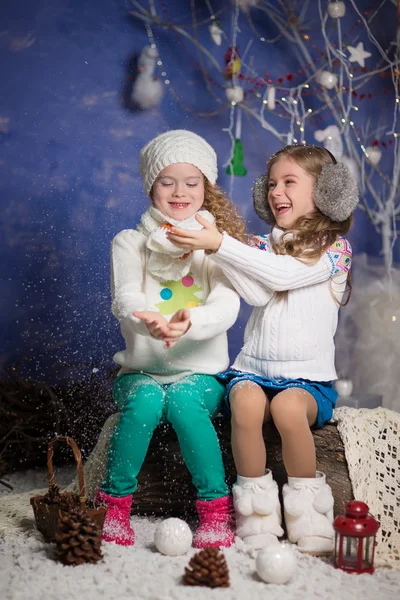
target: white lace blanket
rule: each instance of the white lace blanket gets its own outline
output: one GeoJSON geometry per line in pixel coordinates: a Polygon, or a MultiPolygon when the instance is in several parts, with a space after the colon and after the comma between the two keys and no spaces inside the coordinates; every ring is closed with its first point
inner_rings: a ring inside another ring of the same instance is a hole
{"type": "MultiPolygon", "coordinates": [[[[400,413],[382,408],[372,410],[341,407],[335,411],[335,418],[340,435],[344,445],[354,497],[367,503],[371,512],[381,524],[377,537],[376,564],[388,566],[400,570],[400,469],[399,465],[400,455],[400,413]]],[[[30,497],[38,493],[45,493],[46,489],[22,494],[6,496],[0,499],[0,535],[16,535],[19,531],[34,528],[33,514],[29,502],[30,497]]],[[[113,415],[106,421],[95,448],[86,463],[84,467],[87,496],[92,499],[104,475],[105,459],[107,453],[110,436],[119,415],[113,415]]],[[[67,489],[77,491],[75,480],[67,489]]]]}
{"type": "Polygon", "coordinates": [[[376,558],[376,563],[394,568],[400,569],[400,413],[383,408],[371,409],[357,409],[345,407],[336,409],[335,414],[338,430],[344,445],[354,497],[367,503],[371,512],[381,525],[377,535],[376,558]]]}

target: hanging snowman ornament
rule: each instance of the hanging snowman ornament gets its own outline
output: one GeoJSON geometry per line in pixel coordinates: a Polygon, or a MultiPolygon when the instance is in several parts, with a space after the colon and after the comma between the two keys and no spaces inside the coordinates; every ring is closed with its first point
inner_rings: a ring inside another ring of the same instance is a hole
{"type": "Polygon", "coordinates": [[[365,155],[367,159],[371,164],[375,166],[376,165],[380,162],[382,155],[382,153],[380,149],[376,146],[368,146],[365,151],[365,155]]]}
{"type": "Polygon", "coordinates": [[[213,20],[213,22],[209,25],[209,29],[210,35],[212,39],[217,46],[221,46],[222,40],[222,30],[217,20],[213,20]]]}
{"type": "Polygon", "coordinates": [[[344,16],[346,12],[346,6],[344,2],[342,1],[333,1],[328,3],[328,13],[331,18],[335,18],[338,19],[344,17],[344,16]]]}
{"type": "Polygon", "coordinates": [[[280,543],[261,549],[257,555],[256,560],[256,571],[259,577],[266,583],[279,584],[283,584],[289,582],[293,577],[296,571],[297,565],[296,557],[289,543],[280,543]]]}
{"type": "Polygon", "coordinates": [[[156,528],[154,538],[154,542],[157,549],[160,553],[169,556],[178,556],[186,553],[190,549],[192,542],[192,533],[186,522],[178,518],[168,518],[160,523],[156,528]]]}
{"type": "Polygon", "coordinates": [[[154,77],[154,73],[158,56],[157,49],[150,46],[145,46],[140,55],[138,61],[138,74],[134,81],[132,89],[131,98],[132,102],[139,108],[144,110],[152,108],[158,105],[162,98],[164,91],[163,85],[160,80],[154,77]]]}

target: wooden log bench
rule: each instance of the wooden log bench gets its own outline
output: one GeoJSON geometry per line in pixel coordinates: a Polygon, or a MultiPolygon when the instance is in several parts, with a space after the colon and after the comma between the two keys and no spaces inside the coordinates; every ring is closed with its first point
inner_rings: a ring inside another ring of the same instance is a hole
{"type": "MultiPolygon", "coordinates": [[[[183,461],[175,433],[170,425],[162,425],[157,428],[153,436],[148,453],[138,479],[139,483],[138,488],[134,495],[132,510],[133,514],[190,518],[194,515],[196,494],[190,475],[183,461]]],[[[331,485],[335,501],[334,510],[335,514],[344,514],[345,504],[353,498],[351,485],[343,445],[335,424],[329,424],[313,432],[317,455],[317,469],[327,474],[327,482],[331,485]]],[[[283,466],[280,436],[273,424],[267,423],[264,427],[264,438],[266,442],[268,462],[280,489],[287,480],[286,472],[283,466]]],[[[214,422],[222,450],[228,485],[232,485],[237,477],[230,445],[230,423],[221,417],[217,417],[214,422]]]]}

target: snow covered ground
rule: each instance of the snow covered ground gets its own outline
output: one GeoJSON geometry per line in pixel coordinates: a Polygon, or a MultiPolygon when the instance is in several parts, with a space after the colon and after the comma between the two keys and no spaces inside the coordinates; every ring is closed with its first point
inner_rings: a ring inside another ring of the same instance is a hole
{"type": "MultiPolygon", "coordinates": [[[[183,586],[180,582],[185,568],[195,550],[191,549],[186,555],[175,557],[164,556],[157,552],[153,541],[155,528],[159,520],[133,516],[132,521],[136,536],[136,545],[130,549],[103,542],[104,559],[96,565],[84,565],[77,567],[66,567],[53,560],[54,545],[44,543],[42,536],[34,529],[19,534],[9,533],[0,539],[0,600],[53,600],[66,597],[77,600],[98,600],[102,598],[114,600],[198,600],[208,599],[239,600],[246,598],[253,600],[377,600],[394,600],[399,598],[400,572],[377,568],[375,575],[348,575],[334,568],[330,562],[296,553],[298,559],[297,572],[290,583],[283,585],[264,584],[255,573],[255,561],[240,541],[233,547],[224,550],[230,573],[231,587],[216,589],[183,586]]],[[[1,510],[1,496],[47,487],[47,473],[43,470],[32,470],[14,474],[6,479],[15,488],[12,492],[0,485],[0,514],[1,510]]],[[[69,483],[74,476],[75,466],[59,469],[56,479],[59,484],[69,483]]]]}

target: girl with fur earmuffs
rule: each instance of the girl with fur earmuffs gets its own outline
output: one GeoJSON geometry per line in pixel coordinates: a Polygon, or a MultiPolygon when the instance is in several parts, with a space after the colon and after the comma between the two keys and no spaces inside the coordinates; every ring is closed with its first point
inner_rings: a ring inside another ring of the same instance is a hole
{"type": "Polygon", "coordinates": [[[190,232],[174,227],[168,234],[169,240],[185,251],[201,248],[213,252],[211,256],[247,303],[255,307],[246,328],[243,347],[230,370],[218,375],[227,383],[226,396],[232,424],[232,448],[238,475],[233,491],[236,514],[236,533],[256,549],[274,544],[283,533],[278,488],[270,470],[266,470],[267,460],[262,428],[264,421],[272,420],[281,435],[283,460],[289,480],[283,489],[283,505],[288,538],[303,552],[318,555],[332,554],[334,536],[332,492],[323,473],[316,471],[316,455],[311,427],[320,427],[331,419],[337,396],[332,383],[336,379],[334,336],[337,326],[339,308],[349,284],[352,250],[346,238],[358,200],[357,185],[347,166],[338,163],[328,150],[318,145],[284,146],[268,162],[267,173],[258,179],[253,190],[255,210],[260,217],[273,226],[271,234],[256,236],[251,248],[197,217],[204,228],[201,232],[190,232]]]}

